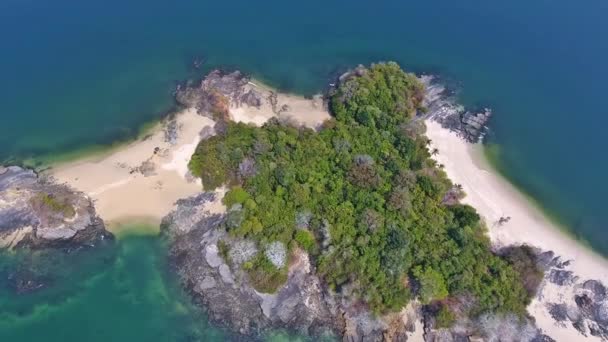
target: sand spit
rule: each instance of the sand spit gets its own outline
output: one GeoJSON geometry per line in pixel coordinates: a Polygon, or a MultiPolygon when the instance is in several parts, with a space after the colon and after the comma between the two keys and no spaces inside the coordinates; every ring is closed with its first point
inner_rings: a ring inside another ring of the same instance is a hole
{"type": "MultiPolygon", "coordinates": [[[[47,172],[59,182],[65,182],[76,189],[84,192],[94,201],[98,214],[107,223],[109,230],[115,232],[122,223],[135,221],[159,226],[161,219],[173,209],[176,201],[199,193],[202,189],[201,183],[189,175],[187,166],[190,158],[203,134],[213,132],[214,121],[202,113],[198,113],[196,109],[190,108],[176,114],[160,123],[144,138],[120,148],[103,157],[93,157],[55,166],[47,172]]],[[[330,116],[320,96],[309,99],[293,95],[277,93],[266,87],[250,82],[247,86],[261,93],[262,103],[258,106],[250,106],[246,104],[230,104],[229,115],[232,120],[260,125],[273,117],[287,118],[312,128],[316,127],[330,116]]]]}

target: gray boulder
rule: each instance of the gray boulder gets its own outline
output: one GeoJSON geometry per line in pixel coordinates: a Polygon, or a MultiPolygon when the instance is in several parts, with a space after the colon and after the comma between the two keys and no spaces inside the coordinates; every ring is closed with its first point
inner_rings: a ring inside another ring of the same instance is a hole
{"type": "Polygon", "coordinates": [[[0,175],[0,248],[30,247],[34,248],[53,247],[76,247],[84,245],[95,245],[98,241],[113,237],[110,233],[106,231],[102,220],[97,216],[92,202],[87,196],[70,188],[66,185],[58,184],[47,178],[38,176],[34,171],[15,166],[10,166],[2,169],[0,175]]]}

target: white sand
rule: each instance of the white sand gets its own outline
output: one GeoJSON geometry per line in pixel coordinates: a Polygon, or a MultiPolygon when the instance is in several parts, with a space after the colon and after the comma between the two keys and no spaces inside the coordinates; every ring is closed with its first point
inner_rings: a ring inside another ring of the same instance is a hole
{"type": "MultiPolygon", "coordinates": [[[[462,185],[467,195],[463,202],[475,207],[486,221],[492,241],[497,247],[513,244],[526,244],[553,251],[564,260],[573,260],[567,269],[572,271],[583,280],[596,279],[608,285],[608,261],[585,247],[563,232],[544,215],[522,194],[493,170],[485,160],[480,145],[470,145],[448,130],[441,127],[437,122],[427,120],[427,135],[432,141],[432,147],[439,150],[436,160],[445,166],[445,170],[452,181],[462,185]],[[510,216],[512,220],[500,226],[495,223],[503,216],[510,216]]],[[[537,320],[537,325],[557,341],[575,341],[585,338],[571,327],[558,327],[550,316],[545,306],[546,302],[572,302],[572,288],[560,287],[544,281],[539,296],[529,307],[529,311],[537,320]]],[[[589,340],[600,340],[590,336],[589,340]]]]}
{"type": "Polygon", "coordinates": [[[212,120],[196,114],[195,110],[187,110],[176,115],[179,133],[175,145],[165,142],[162,124],[158,124],[153,130],[150,136],[120,148],[107,156],[86,159],[53,168],[50,172],[58,181],[68,183],[76,189],[84,192],[94,200],[98,214],[107,223],[110,230],[115,231],[120,224],[129,221],[140,221],[158,225],[161,218],[170,212],[176,200],[199,193],[202,189],[200,182],[186,180],[188,161],[198,142],[199,133],[203,127],[214,124],[212,120]],[[134,168],[145,162],[155,167],[152,175],[146,176],[139,172],[130,172],[134,168]],[[158,147],[158,153],[153,153],[158,147]]]}
{"type": "MultiPolygon", "coordinates": [[[[87,158],[77,161],[55,166],[48,172],[60,182],[65,182],[88,195],[94,201],[97,212],[106,223],[110,231],[116,232],[121,225],[128,222],[143,222],[158,227],[160,220],[172,210],[176,201],[202,192],[200,180],[193,180],[187,176],[189,160],[200,140],[199,132],[207,126],[213,126],[214,122],[210,119],[197,114],[194,109],[189,109],[175,115],[178,128],[177,141],[172,145],[164,139],[164,124],[159,123],[146,138],[122,147],[104,156],[87,158]],[[151,166],[154,171],[145,175],[140,172],[131,172],[141,164],[151,166]]],[[[273,107],[268,99],[271,89],[261,86],[250,84],[263,93],[264,100],[260,108],[245,106],[238,107],[231,105],[229,114],[233,120],[261,125],[273,116],[290,118],[301,124],[314,128],[330,117],[319,96],[312,100],[288,94],[277,94],[278,105],[273,107]],[[279,113],[275,109],[285,106],[285,110],[279,113]]],[[[225,210],[220,203],[213,207],[215,211],[225,210]]]]}

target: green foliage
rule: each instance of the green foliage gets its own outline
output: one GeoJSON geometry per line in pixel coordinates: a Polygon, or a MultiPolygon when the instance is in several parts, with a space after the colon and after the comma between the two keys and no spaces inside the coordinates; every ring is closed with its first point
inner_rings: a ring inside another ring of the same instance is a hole
{"type": "Polygon", "coordinates": [[[539,266],[537,254],[532,247],[524,245],[520,246],[515,246],[506,248],[500,252],[517,272],[521,282],[528,294],[530,298],[535,295],[544,275],[541,267],[539,266]]]}
{"type": "MultiPolygon", "coordinates": [[[[213,189],[223,184],[232,185],[224,201],[231,209],[226,220],[230,235],[252,239],[261,246],[278,240],[290,247],[296,244],[313,254],[317,272],[330,288],[368,304],[375,312],[398,311],[416,294],[424,302],[459,295],[475,298],[470,314],[480,314],[487,311],[504,311],[524,313],[529,294],[522,284],[521,276],[511,262],[491,252],[483,224],[473,208],[465,205],[446,206],[442,200],[451,183],[430,157],[426,137],[416,134],[425,130],[411,121],[413,113],[420,108],[423,88],[413,75],[405,73],[394,63],[376,65],[345,80],[330,100],[335,120],[325,124],[321,131],[291,127],[272,120],[260,128],[229,122],[224,133],[200,143],[189,165],[193,173],[200,176],[206,189],[213,189]],[[244,163],[255,163],[255,172],[244,175],[242,171],[244,163]],[[421,284],[418,292],[410,284],[421,284]]],[[[273,292],[286,278],[286,270],[278,270],[262,254],[244,266],[258,291],[273,292]]]]}
{"type": "Polygon", "coordinates": [[[447,297],[449,293],[448,292],[445,281],[440,273],[429,267],[423,269],[420,267],[416,267],[413,272],[414,275],[420,286],[419,296],[422,303],[426,304],[434,300],[441,300],[447,297]]]}
{"type": "Polygon", "coordinates": [[[230,248],[228,244],[224,241],[223,240],[219,240],[217,245],[218,245],[219,254],[227,264],[228,263],[230,262],[230,255],[229,257],[230,248]]]}
{"type": "Polygon", "coordinates": [[[248,274],[251,285],[259,292],[264,293],[272,293],[276,292],[278,288],[286,282],[287,278],[287,268],[279,269],[270,262],[263,253],[259,253],[254,259],[255,260],[249,262],[244,265],[245,270],[248,274]]]}
{"type": "MultiPolygon", "coordinates": [[[[235,186],[229,191],[225,195],[223,199],[223,203],[228,207],[233,207],[231,206],[235,204],[239,204],[243,205],[246,201],[250,199],[249,195],[243,188],[239,186],[235,186]]],[[[256,206],[254,201],[252,205],[250,202],[249,206],[256,206]]]]}
{"type": "Polygon", "coordinates": [[[456,319],[455,315],[454,314],[446,305],[442,305],[439,310],[435,315],[436,325],[437,328],[450,328],[455,323],[456,319]]]}
{"type": "Polygon", "coordinates": [[[201,178],[205,190],[213,190],[226,183],[232,183],[237,181],[237,172],[239,163],[242,161],[244,155],[249,154],[257,131],[255,127],[240,123],[231,124],[231,134],[223,136],[214,136],[207,139],[203,143],[199,144],[188,165],[190,170],[193,175],[201,178]]]}
{"type": "Polygon", "coordinates": [[[296,242],[297,242],[299,246],[308,252],[311,253],[313,252],[316,246],[316,241],[312,233],[308,231],[304,230],[297,230],[294,238],[296,242]]]}
{"type": "Polygon", "coordinates": [[[37,193],[32,199],[32,203],[48,210],[54,213],[58,213],[62,214],[66,218],[71,218],[75,216],[75,211],[73,205],[66,199],[61,199],[51,194],[45,193],[37,193]]]}

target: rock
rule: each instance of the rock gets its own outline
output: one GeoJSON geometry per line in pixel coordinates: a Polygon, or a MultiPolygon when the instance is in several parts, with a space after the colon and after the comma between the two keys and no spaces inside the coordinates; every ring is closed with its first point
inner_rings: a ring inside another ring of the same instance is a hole
{"type": "Polygon", "coordinates": [[[556,342],[554,339],[544,334],[540,334],[536,336],[529,342],[556,342]]]}
{"type": "Polygon", "coordinates": [[[606,287],[600,282],[596,280],[588,280],[583,283],[583,289],[588,290],[592,293],[594,298],[592,299],[595,301],[602,301],[606,299],[607,292],[606,291],[606,287]]]}
{"type": "Polygon", "coordinates": [[[208,276],[204,278],[203,279],[199,284],[199,289],[202,291],[209,289],[210,289],[216,286],[216,282],[214,278],[208,276]]]}
{"type": "Polygon", "coordinates": [[[570,285],[574,283],[578,278],[570,271],[553,269],[549,272],[548,280],[553,283],[560,286],[570,285]]]}
{"type": "Polygon", "coordinates": [[[593,301],[591,299],[587,294],[582,294],[584,295],[579,295],[575,296],[575,301],[578,307],[584,312],[590,312],[592,308],[593,301]]]}
{"type": "Polygon", "coordinates": [[[569,319],[568,314],[568,309],[566,305],[564,304],[549,304],[549,312],[553,318],[554,319],[559,322],[567,321],[569,319]]]}
{"type": "Polygon", "coordinates": [[[177,122],[174,118],[170,118],[167,122],[163,127],[164,137],[164,141],[174,146],[177,142],[178,134],[178,127],[177,122]]]}
{"type": "Polygon", "coordinates": [[[239,165],[239,177],[242,179],[246,179],[255,176],[257,172],[256,164],[254,159],[245,156],[239,165]]]}
{"type": "MultiPolygon", "coordinates": [[[[208,199],[205,195],[179,201],[176,210],[163,220],[163,235],[170,238],[170,261],[180,278],[182,283],[201,306],[207,310],[210,320],[218,324],[225,326],[247,338],[256,338],[269,329],[286,329],[313,336],[326,332],[338,333],[342,330],[335,315],[340,315],[339,310],[329,304],[319,279],[311,273],[311,267],[305,252],[298,256],[289,271],[287,283],[274,294],[261,294],[256,292],[248,282],[247,275],[239,265],[257,255],[257,249],[252,241],[230,238],[224,227],[225,216],[220,219],[206,219],[194,211],[203,210],[208,199]],[[220,240],[229,248],[229,261],[221,259],[217,245],[220,240]]],[[[277,250],[285,247],[281,244],[277,250]]]]}
{"type": "Polygon", "coordinates": [[[208,208],[209,204],[216,200],[216,194],[213,192],[205,192],[198,195],[185,199],[181,199],[176,202],[176,208],[170,214],[163,218],[161,225],[161,230],[164,235],[170,239],[186,234],[192,229],[199,227],[213,227],[219,225],[224,219],[222,215],[210,215],[208,208]]]}
{"type": "Polygon", "coordinates": [[[219,268],[219,271],[222,281],[227,284],[233,284],[234,282],[234,280],[231,272],[229,267],[225,264],[221,264],[219,268]]]}
{"type": "Polygon", "coordinates": [[[261,96],[256,92],[252,89],[240,96],[240,102],[248,105],[249,106],[258,108],[261,106],[262,102],[261,96]]]}
{"type": "Polygon", "coordinates": [[[585,280],[579,281],[579,278],[567,269],[570,264],[570,260],[564,261],[550,253],[541,253],[539,258],[546,267],[548,271],[545,276],[545,280],[550,283],[560,287],[558,290],[563,292],[559,303],[548,303],[546,306],[549,313],[558,325],[565,326],[567,322],[583,336],[591,335],[596,336],[603,340],[608,340],[608,302],[606,292],[606,288],[600,281],[594,280],[585,280]]]}
{"type": "Polygon", "coordinates": [[[199,136],[201,140],[205,140],[209,138],[214,135],[215,135],[215,130],[213,127],[209,126],[205,126],[199,133],[199,136]]]}
{"type": "Polygon", "coordinates": [[[265,251],[265,255],[272,264],[279,269],[284,267],[286,262],[286,249],[284,244],[278,241],[275,241],[268,246],[265,251]]]}
{"type": "Polygon", "coordinates": [[[423,117],[439,122],[442,126],[455,132],[461,137],[469,142],[474,143],[482,141],[488,129],[487,124],[492,115],[492,111],[488,108],[484,108],[474,111],[468,111],[463,106],[459,105],[446,87],[437,81],[436,77],[428,76],[423,76],[419,79],[425,86],[426,91],[423,105],[427,110],[423,117]]]}
{"type": "Polygon", "coordinates": [[[229,254],[231,262],[238,266],[250,260],[258,253],[258,249],[253,241],[245,240],[238,240],[233,243],[233,247],[230,249],[229,254]]]}
{"type": "Polygon", "coordinates": [[[608,303],[604,302],[595,305],[594,314],[593,316],[595,321],[596,321],[600,324],[605,326],[608,325],[608,303]]]}
{"type": "Polygon", "coordinates": [[[205,259],[210,267],[219,267],[223,262],[220,256],[219,255],[219,251],[217,245],[213,244],[211,244],[206,246],[205,253],[205,259]]]}
{"type": "Polygon", "coordinates": [[[262,96],[256,89],[246,87],[251,79],[237,71],[227,74],[216,70],[211,72],[196,86],[190,86],[178,87],[175,96],[176,102],[183,106],[196,108],[199,114],[207,116],[216,119],[228,120],[228,109],[229,103],[238,106],[245,104],[249,106],[258,107],[262,104],[262,96]]]}
{"type": "Polygon", "coordinates": [[[40,177],[33,171],[14,166],[8,166],[0,176],[0,248],[42,248],[49,247],[72,248],[94,245],[100,241],[113,236],[105,230],[103,222],[96,214],[93,204],[89,198],[65,185],[55,183],[51,180],[44,177],[40,177]]]}
{"type": "Polygon", "coordinates": [[[20,295],[29,293],[34,292],[43,288],[49,286],[50,279],[47,277],[39,275],[27,268],[21,268],[9,274],[7,278],[9,287],[13,293],[20,295]]]}

